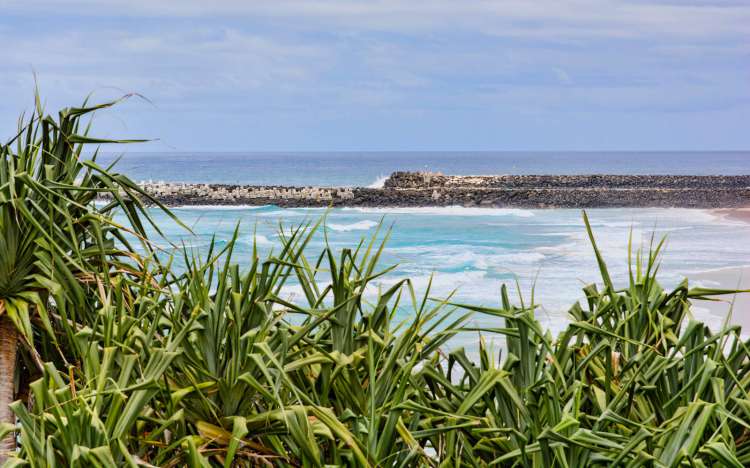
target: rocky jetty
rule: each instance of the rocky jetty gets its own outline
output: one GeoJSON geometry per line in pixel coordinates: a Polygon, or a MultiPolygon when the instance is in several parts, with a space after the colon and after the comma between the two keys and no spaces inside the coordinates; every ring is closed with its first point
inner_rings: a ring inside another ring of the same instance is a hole
{"type": "Polygon", "coordinates": [[[681,176],[659,175],[510,175],[488,176],[455,176],[423,172],[395,172],[385,183],[383,188],[345,187],[341,188],[319,187],[251,186],[217,184],[143,183],[145,190],[161,202],[168,205],[274,205],[286,207],[354,206],[384,207],[452,206],[544,208],[635,207],[680,207],[703,208],[738,207],[750,205],[750,176],[681,176]]]}
{"type": "Polygon", "coordinates": [[[384,183],[385,188],[427,188],[431,187],[454,188],[466,188],[470,187],[483,188],[518,189],[563,188],[596,188],[609,189],[618,188],[625,189],[652,188],[675,189],[730,189],[750,187],[750,175],[742,176],[713,176],[669,175],[494,175],[472,176],[455,176],[424,172],[395,172],[384,183]]]}

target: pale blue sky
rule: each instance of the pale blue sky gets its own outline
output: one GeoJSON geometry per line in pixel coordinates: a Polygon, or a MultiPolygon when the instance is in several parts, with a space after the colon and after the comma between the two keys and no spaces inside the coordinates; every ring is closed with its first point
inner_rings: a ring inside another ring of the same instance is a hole
{"type": "Polygon", "coordinates": [[[750,0],[526,0],[496,1],[448,0],[314,1],[272,0],[228,1],[164,0],[56,1],[0,0],[0,135],[4,140],[15,126],[17,115],[32,103],[34,69],[49,109],[78,103],[91,91],[103,99],[127,92],[140,92],[153,103],[135,100],[98,117],[99,135],[160,138],[138,150],[445,150],[750,149],[750,0]]]}

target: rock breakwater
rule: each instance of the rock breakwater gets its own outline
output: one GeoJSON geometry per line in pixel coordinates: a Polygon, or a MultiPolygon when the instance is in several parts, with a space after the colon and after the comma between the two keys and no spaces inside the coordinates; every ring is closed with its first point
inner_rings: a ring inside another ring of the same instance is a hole
{"type": "Polygon", "coordinates": [[[396,172],[390,176],[382,188],[346,187],[339,188],[319,187],[250,186],[217,184],[143,183],[145,190],[161,202],[170,206],[189,205],[274,205],[286,207],[356,206],[379,207],[458,206],[541,208],[642,207],[680,207],[703,208],[738,207],[750,205],[750,176],[594,175],[512,175],[490,176],[455,176],[421,172],[396,172]]]}
{"type": "Polygon", "coordinates": [[[721,176],[717,175],[703,176],[681,175],[503,175],[459,176],[425,172],[395,172],[385,181],[384,188],[426,188],[430,187],[459,188],[475,187],[481,188],[521,189],[558,188],[599,188],[606,189],[623,188],[636,189],[640,188],[683,189],[733,189],[750,187],[750,175],[738,176],[721,176]]]}

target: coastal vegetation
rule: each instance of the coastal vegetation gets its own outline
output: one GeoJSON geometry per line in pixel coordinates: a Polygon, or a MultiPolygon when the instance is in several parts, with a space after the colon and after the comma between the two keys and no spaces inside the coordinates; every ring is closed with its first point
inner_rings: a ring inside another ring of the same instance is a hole
{"type": "Polygon", "coordinates": [[[251,261],[240,264],[234,255],[240,228],[227,244],[212,243],[206,255],[179,246],[164,251],[153,242],[160,229],[151,223],[150,210],[168,210],[113,167],[100,167],[85,148],[113,142],[89,136],[88,116],[115,103],[62,110],[56,119],[46,115],[38,101],[34,112],[0,151],[0,413],[6,466],[517,466],[521,467],[628,466],[748,466],[750,462],[750,344],[727,319],[717,331],[691,318],[691,301],[729,295],[734,292],[692,287],[686,281],[666,291],[657,280],[662,241],[642,251],[632,248],[626,284],[613,283],[587,218],[583,217],[602,280],[582,288],[585,300],[569,308],[570,324],[555,337],[534,317],[537,304],[513,296],[500,284],[497,305],[459,304],[415,289],[410,281],[384,282],[394,266],[379,266],[389,233],[381,231],[349,249],[310,251],[312,237],[325,234],[324,219],[279,231],[278,246],[266,256],[254,249],[251,261]],[[459,332],[477,336],[476,352],[450,348],[449,341],[459,332]],[[477,315],[496,325],[481,328],[471,324],[477,315]],[[292,301],[284,291],[292,285],[302,293],[292,301]]]}

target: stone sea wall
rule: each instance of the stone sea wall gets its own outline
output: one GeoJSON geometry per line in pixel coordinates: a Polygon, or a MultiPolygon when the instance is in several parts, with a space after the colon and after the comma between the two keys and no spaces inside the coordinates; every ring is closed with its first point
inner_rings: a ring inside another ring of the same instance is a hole
{"type": "Polygon", "coordinates": [[[171,206],[188,205],[274,205],[288,207],[352,206],[385,207],[452,206],[542,208],[643,207],[681,207],[706,208],[750,206],[750,176],[686,176],[560,175],[448,176],[436,173],[395,172],[385,183],[383,188],[348,187],[344,188],[263,186],[250,186],[213,184],[146,183],[142,186],[161,202],[171,206]]]}
{"type": "Polygon", "coordinates": [[[553,188],[600,188],[604,189],[621,188],[707,189],[733,189],[750,187],[750,175],[733,176],[649,175],[500,175],[478,176],[455,176],[424,172],[395,172],[385,182],[385,188],[422,188],[433,187],[456,188],[474,187],[479,188],[524,189],[553,188]]]}

